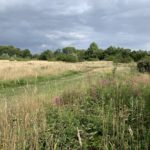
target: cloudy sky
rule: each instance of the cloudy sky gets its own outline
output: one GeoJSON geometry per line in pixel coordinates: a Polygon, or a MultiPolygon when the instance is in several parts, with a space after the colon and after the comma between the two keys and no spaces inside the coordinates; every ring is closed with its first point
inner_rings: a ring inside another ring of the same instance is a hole
{"type": "Polygon", "coordinates": [[[78,48],[87,48],[92,41],[97,42],[100,47],[105,48],[111,45],[116,46],[126,47],[136,49],[145,49],[150,50],[150,0],[30,0],[32,1],[24,0],[0,0],[0,45],[13,45],[17,47],[23,48],[30,48],[33,52],[37,52],[46,49],[54,49],[61,48],[67,46],[74,46],[78,48]]]}

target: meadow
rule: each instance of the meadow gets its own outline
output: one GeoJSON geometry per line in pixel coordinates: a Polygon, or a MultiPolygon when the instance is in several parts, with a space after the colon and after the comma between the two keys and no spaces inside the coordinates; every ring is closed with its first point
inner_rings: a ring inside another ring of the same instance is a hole
{"type": "Polygon", "coordinates": [[[0,149],[5,150],[149,150],[150,146],[150,77],[149,73],[139,73],[136,68],[136,63],[122,64],[115,64],[110,61],[92,61],[72,63],[40,61],[9,61],[1,60],[0,63],[0,149]]]}

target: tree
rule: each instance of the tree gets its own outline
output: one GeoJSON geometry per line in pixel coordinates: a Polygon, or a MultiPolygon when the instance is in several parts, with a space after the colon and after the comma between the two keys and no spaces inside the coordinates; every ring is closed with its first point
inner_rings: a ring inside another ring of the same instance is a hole
{"type": "Polygon", "coordinates": [[[61,49],[57,49],[56,51],[55,49],[54,55],[56,56],[62,53],[62,50],[61,49]]]}
{"type": "Polygon", "coordinates": [[[98,45],[94,42],[92,43],[91,43],[88,49],[88,51],[90,51],[92,53],[97,52],[99,50],[98,45]]]}
{"type": "Polygon", "coordinates": [[[78,62],[79,60],[77,54],[73,53],[74,54],[66,54],[68,55],[61,53],[63,54],[61,54],[57,56],[57,60],[61,61],[70,62],[78,62]]]}
{"type": "Polygon", "coordinates": [[[98,55],[99,49],[96,43],[94,42],[92,43],[91,43],[88,49],[89,50],[87,50],[85,55],[87,56],[85,56],[87,60],[88,59],[98,58],[98,55]]]}
{"type": "Polygon", "coordinates": [[[137,62],[145,58],[146,56],[150,56],[150,52],[146,51],[138,50],[140,51],[132,51],[130,54],[130,55],[134,60],[135,61],[137,62]]]}
{"type": "Polygon", "coordinates": [[[66,48],[62,48],[64,49],[62,50],[64,54],[69,54],[76,53],[76,49],[73,47],[64,47],[66,48]]]}
{"type": "Polygon", "coordinates": [[[76,50],[76,53],[78,57],[78,59],[80,62],[85,60],[85,50],[76,50]]]}
{"type": "Polygon", "coordinates": [[[22,57],[25,58],[31,58],[32,56],[31,52],[29,51],[31,50],[26,49],[22,51],[22,57]]]}
{"type": "Polygon", "coordinates": [[[40,60],[51,60],[53,57],[53,52],[51,50],[47,50],[43,52],[42,52],[40,56],[39,57],[40,60]]]}
{"type": "Polygon", "coordinates": [[[106,57],[112,55],[110,56],[115,55],[119,52],[118,48],[112,46],[108,47],[105,51],[105,55],[106,57]]]}
{"type": "Polygon", "coordinates": [[[12,56],[14,55],[19,56],[21,55],[21,53],[20,49],[13,46],[0,46],[0,55],[7,54],[11,57],[12,56]]]}
{"type": "Polygon", "coordinates": [[[38,60],[40,56],[39,54],[33,54],[32,57],[32,59],[34,59],[38,60]]]}

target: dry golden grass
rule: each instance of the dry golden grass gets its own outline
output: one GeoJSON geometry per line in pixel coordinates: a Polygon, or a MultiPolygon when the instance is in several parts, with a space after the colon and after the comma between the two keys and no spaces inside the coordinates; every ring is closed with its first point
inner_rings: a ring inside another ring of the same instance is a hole
{"type": "Polygon", "coordinates": [[[0,80],[10,80],[17,79],[25,77],[34,77],[44,75],[55,75],[59,73],[59,74],[66,71],[70,70],[77,71],[83,71],[87,69],[94,68],[96,68],[93,70],[106,71],[111,70],[111,69],[113,66],[112,62],[100,61],[102,62],[96,61],[98,62],[84,62],[74,63],[56,62],[38,61],[27,61],[23,62],[13,61],[8,61],[0,60],[0,80]]]}
{"type": "Polygon", "coordinates": [[[141,74],[143,75],[138,75],[133,77],[132,80],[133,84],[137,84],[150,85],[150,75],[148,74],[141,74]]]}
{"type": "Polygon", "coordinates": [[[7,102],[3,103],[0,104],[0,140],[1,146],[0,144],[0,149],[6,150],[11,149],[11,150],[22,149],[26,149],[26,147],[29,143],[31,145],[30,149],[38,149],[37,141],[38,137],[38,133],[45,130],[46,123],[45,122],[45,116],[42,101],[38,101],[38,98],[34,97],[29,97],[25,95],[20,101],[18,100],[12,103],[7,102]]]}

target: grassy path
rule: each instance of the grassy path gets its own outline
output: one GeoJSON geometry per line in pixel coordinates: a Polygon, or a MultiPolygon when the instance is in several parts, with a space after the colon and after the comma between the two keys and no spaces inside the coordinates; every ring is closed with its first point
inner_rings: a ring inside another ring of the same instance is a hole
{"type": "Polygon", "coordinates": [[[93,71],[92,70],[92,69],[82,72],[72,71],[63,72],[65,73],[55,76],[45,76],[36,78],[27,78],[16,81],[15,80],[3,82],[0,82],[0,97],[1,101],[6,100],[10,100],[8,101],[22,97],[25,94],[29,96],[33,95],[40,96],[38,95],[43,95],[46,97],[51,97],[55,95],[60,95],[62,92],[70,90],[76,88],[86,88],[88,83],[89,78],[93,77],[92,78],[92,80],[93,80],[101,74],[91,72],[93,71]]]}

